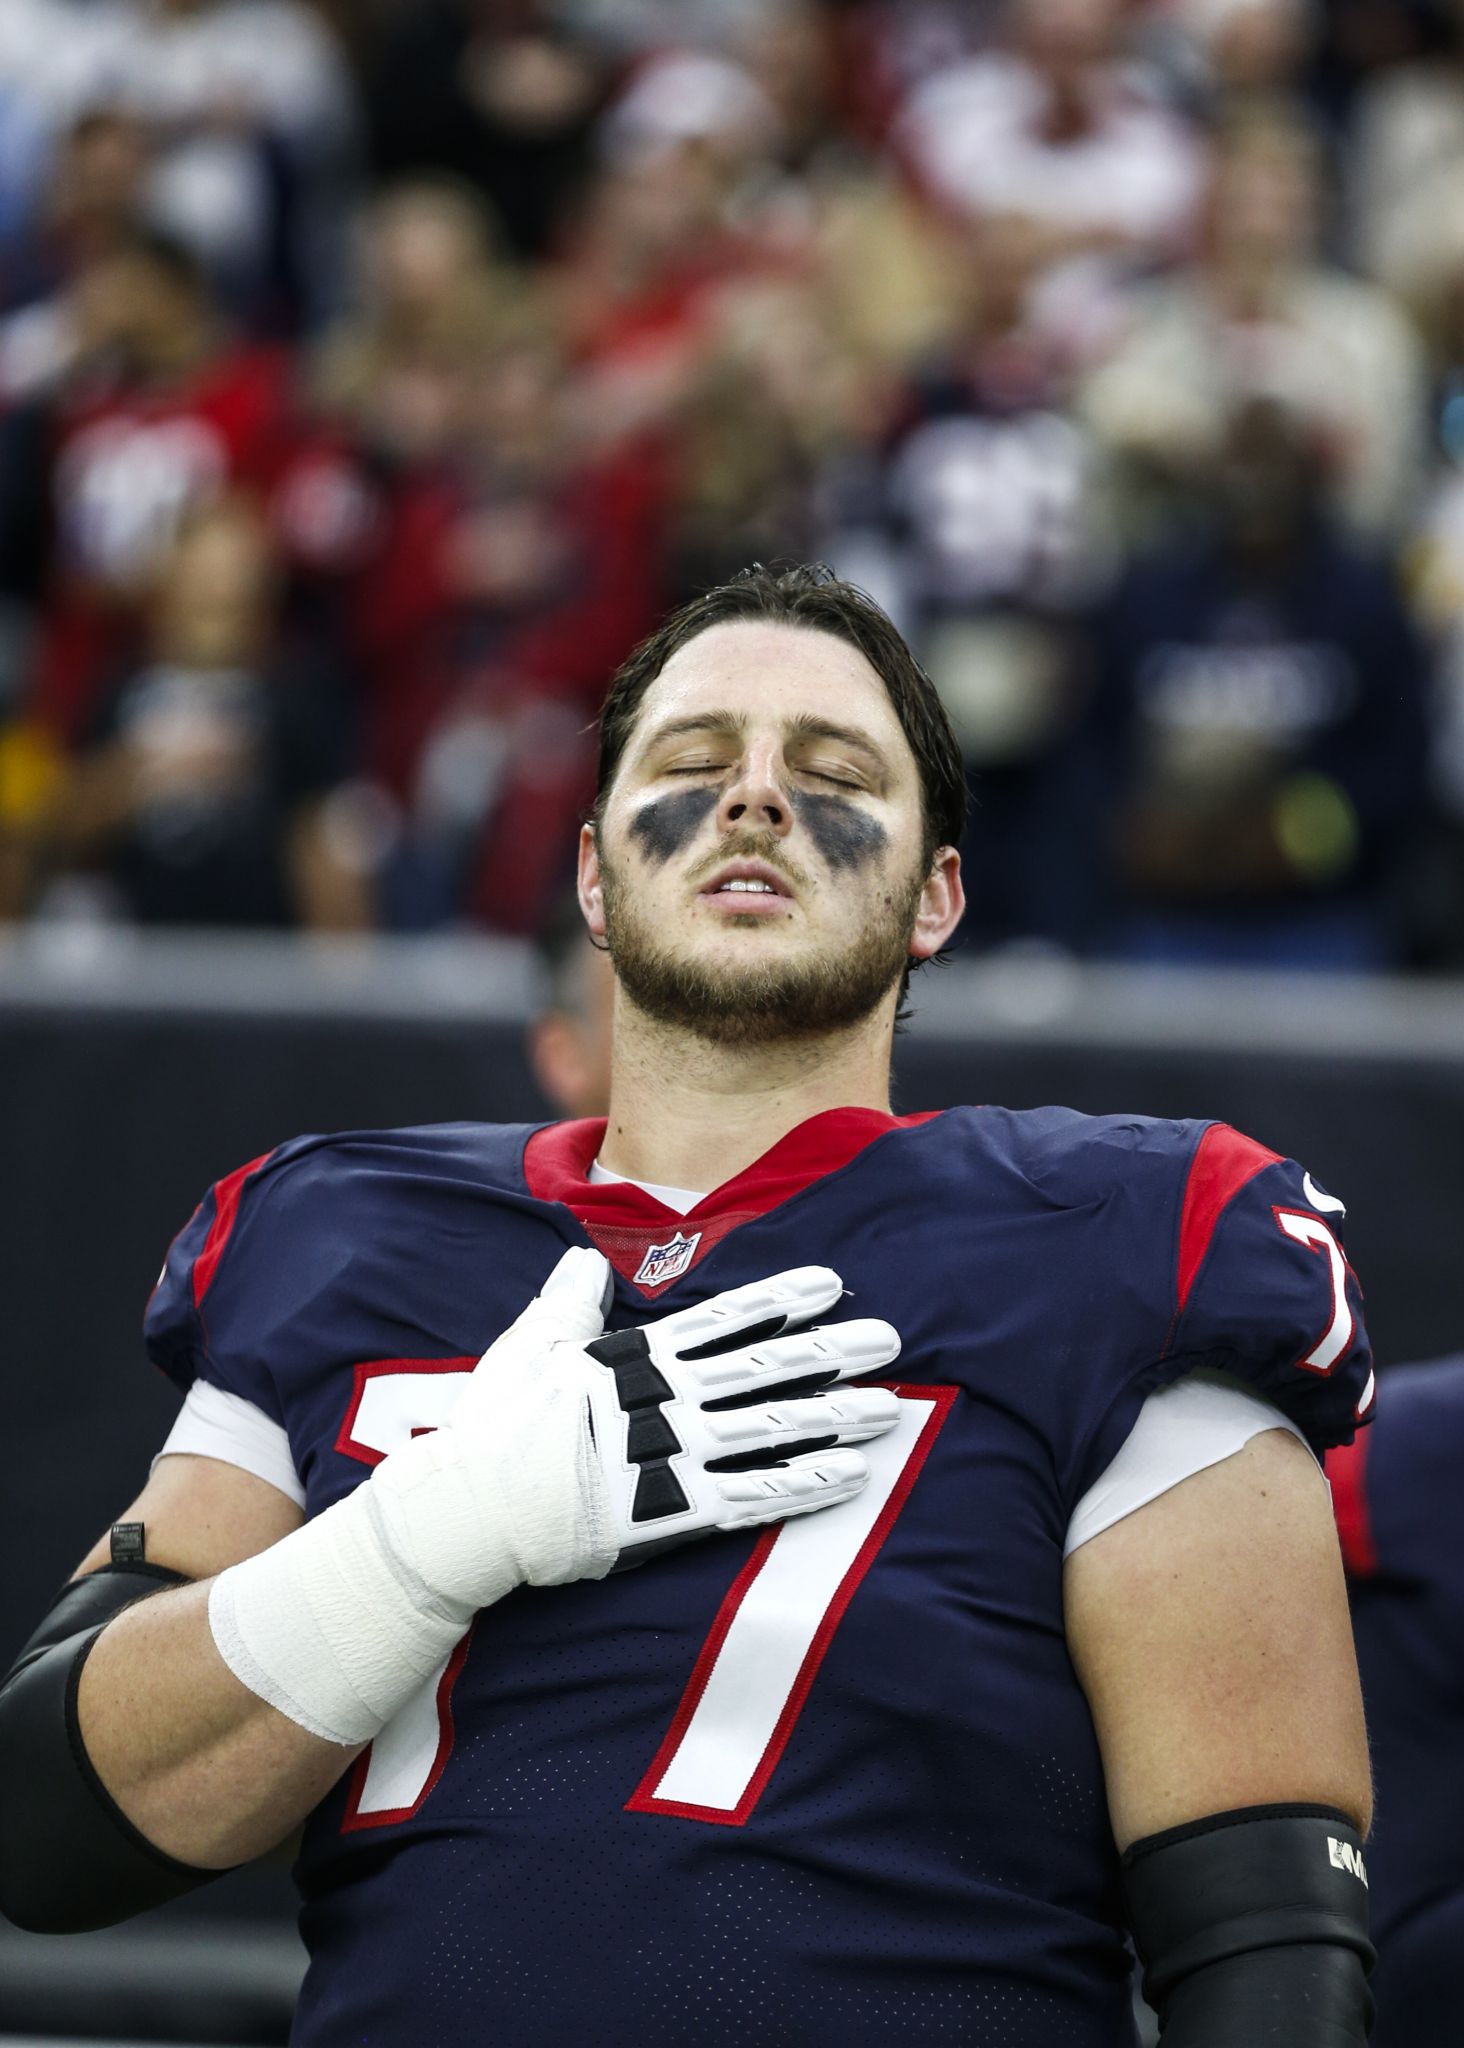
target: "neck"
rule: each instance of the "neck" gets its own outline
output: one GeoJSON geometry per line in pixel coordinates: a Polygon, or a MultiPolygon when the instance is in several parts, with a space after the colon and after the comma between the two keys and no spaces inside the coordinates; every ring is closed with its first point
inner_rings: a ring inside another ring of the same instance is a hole
{"type": "Polygon", "coordinates": [[[708,1192],[746,1169],[792,1129],[810,1117],[835,1107],[863,1107],[888,1112],[894,997],[848,1030],[791,1044],[728,1048],[647,1016],[617,986],[610,1103],[600,1162],[611,1171],[635,1179],[708,1192]]]}

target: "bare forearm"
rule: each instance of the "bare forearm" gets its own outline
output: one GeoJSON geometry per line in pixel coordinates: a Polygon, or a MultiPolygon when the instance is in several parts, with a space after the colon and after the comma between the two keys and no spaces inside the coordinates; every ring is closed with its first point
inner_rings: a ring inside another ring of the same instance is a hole
{"type": "Polygon", "coordinates": [[[90,1759],[111,1796],[146,1838],[176,1860],[203,1868],[225,1868],[266,1852],[291,1832],[327,1792],[358,1751],[313,1736],[256,1696],[234,1677],[215,1649],[207,1615],[209,1581],[147,1598],[118,1616],[100,1635],[83,1668],[78,1698],[80,1725],[90,1759]]]}

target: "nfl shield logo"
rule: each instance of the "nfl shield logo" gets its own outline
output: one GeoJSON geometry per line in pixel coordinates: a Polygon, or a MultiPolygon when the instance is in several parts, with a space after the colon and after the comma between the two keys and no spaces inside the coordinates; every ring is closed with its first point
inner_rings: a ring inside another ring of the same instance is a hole
{"type": "Polygon", "coordinates": [[[676,1279],[688,1269],[701,1239],[701,1231],[688,1236],[678,1230],[667,1244],[649,1246],[642,1262],[634,1277],[634,1284],[646,1286],[660,1285],[676,1279]]]}

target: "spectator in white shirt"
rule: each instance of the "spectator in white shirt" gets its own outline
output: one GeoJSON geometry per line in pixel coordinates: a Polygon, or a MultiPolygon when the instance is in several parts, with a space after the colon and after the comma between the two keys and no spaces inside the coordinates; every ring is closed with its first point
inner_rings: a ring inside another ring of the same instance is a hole
{"type": "Polygon", "coordinates": [[[1116,0],[1010,0],[1008,47],[931,76],[913,92],[896,127],[895,143],[930,194],[961,215],[1020,214],[1042,225],[1054,258],[1099,249],[1147,257],[1172,253],[1182,244],[1192,224],[1203,188],[1204,150],[1196,135],[1159,98],[1155,81],[1122,59],[1120,32],[1123,10],[1116,0]]]}
{"type": "Polygon", "coordinates": [[[1272,110],[1247,112],[1222,132],[1207,210],[1204,246],[1189,267],[1135,299],[1130,335],[1087,385],[1081,408],[1102,439],[1130,464],[1141,502],[1148,486],[1150,513],[1168,501],[1166,491],[1204,468],[1217,447],[1229,409],[1238,395],[1268,395],[1310,416],[1325,441],[1341,511],[1365,535],[1394,538],[1418,491],[1425,378],[1420,349],[1408,322],[1385,293],[1324,262],[1318,250],[1323,168],[1316,139],[1298,116],[1272,110]]]}

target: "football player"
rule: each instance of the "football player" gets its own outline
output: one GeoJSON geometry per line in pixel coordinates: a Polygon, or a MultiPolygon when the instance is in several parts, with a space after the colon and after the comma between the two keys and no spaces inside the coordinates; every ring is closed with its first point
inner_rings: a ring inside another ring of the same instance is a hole
{"type": "Polygon", "coordinates": [[[1464,1954],[1464,1775],[1459,1766],[1460,1730],[1464,1723],[1464,1500],[1458,1481],[1464,1442],[1464,1355],[1389,1371],[1382,1429],[1366,1431],[1326,1460],[1349,1586],[1377,1788],[1378,1826],[1368,1852],[1372,1920],[1378,1941],[1376,2048],[1453,2048],[1459,2038],[1461,1959],[1464,1954]]]}
{"type": "Polygon", "coordinates": [[[910,972],[948,942],[962,913],[963,765],[938,699],[885,615],[823,570],[754,571],[678,611],[617,675],[603,713],[599,797],[580,847],[579,903],[616,974],[610,1115],[535,1128],[470,1125],[296,1139],[220,1181],[173,1244],[146,1318],[150,1354],[187,1392],[178,1424],[137,1503],[81,1563],[0,1696],[0,1906],[25,1924],[65,1930],[117,1918],[265,1850],[306,1820],[297,1873],[311,1963],[295,2025],[298,2048],[472,2042],[827,2044],[894,2038],[992,2048],[1107,2048],[1131,2038],[1128,1925],[1170,2048],[1336,2047],[1366,2038],[1368,1766],[1340,1558],[1316,1451],[1349,1439],[1372,1405],[1372,1375],[1335,1201],[1298,1166],[1222,1125],[986,1107],[897,1116],[888,1099],[892,1031],[910,972]]]}

